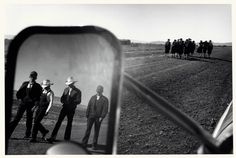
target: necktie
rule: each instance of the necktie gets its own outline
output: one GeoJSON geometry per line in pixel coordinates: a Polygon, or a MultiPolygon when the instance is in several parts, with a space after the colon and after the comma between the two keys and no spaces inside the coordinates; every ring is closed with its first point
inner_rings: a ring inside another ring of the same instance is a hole
{"type": "Polygon", "coordinates": [[[29,93],[32,89],[33,83],[30,83],[29,86],[29,93]]]}
{"type": "Polygon", "coordinates": [[[72,89],[70,87],[69,92],[69,96],[71,93],[72,89]]]}
{"type": "Polygon", "coordinates": [[[27,87],[27,88],[31,89],[33,85],[33,83],[29,83],[27,87]]]}
{"type": "Polygon", "coordinates": [[[68,91],[67,98],[67,102],[69,102],[70,96],[70,88],[68,91]]]}

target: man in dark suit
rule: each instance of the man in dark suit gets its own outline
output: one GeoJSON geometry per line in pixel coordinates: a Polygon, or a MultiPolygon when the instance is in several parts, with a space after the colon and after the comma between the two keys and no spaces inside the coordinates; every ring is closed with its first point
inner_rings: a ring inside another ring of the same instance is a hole
{"type": "Polygon", "coordinates": [[[169,38],[165,44],[165,54],[169,54],[170,49],[171,47],[171,43],[169,38]]]}
{"type": "Polygon", "coordinates": [[[63,120],[64,120],[65,116],[67,116],[67,124],[64,136],[64,140],[70,140],[71,136],[71,132],[73,119],[76,107],[77,107],[77,105],[81,103],[81,91],[77,88],[76,88],[74,84],[77,81],[74,81],[73,77],[68,77],[68,78],[65,84],[68,86],[65,88],[61,98],[61,102],[63,107],[60,112],[57,123],[56,124],[50,138],[47,140],[51,143],[53,143],[53,141],[55,141],[57,134],[63,120]]]}
{"type": "Polygon", "coordinates": [[[204,59],[206,57],[207,49],[208,49],[208,45],[209,45],[207,41],[203,42],[203,49],[204,59]]]}
{"type": "Polygon", "coordinates": [[[208,44],[207,52],[208,54],[209,59],[210,58],[213,48],[213,44],[211,40],[210,40],[208,44]]]}
{"type": "Polygon", "coordinates": [[[24,139],[25,138],[29,138],[31,134],[32,123],[33,111],[33,107],[37,105],[39,101],[41,93],[42,93],[42,89],[40,85],[41,84],[36,83],[37,76],[37,72],[33,71],[30,73],[29,80],[30,81],[23,82],[23,83],[18,91],[17,91],[16,95],[17,99],[20,99],[21,101],[16,115],[13,121],[10,122],[9,127],[9,133],[7,133],[8,136],[6,137],[10,138],[12,134],[22,117],[25,111],[26,111],[27,120],[26,121],[26,130],[24,139]]]}
{"type": "Polygon", "coordinates": [[[96,90],[97,94],[91,97],[90,101],[89,101],[86,113],[87,121],[87,129],[85,133],[85,135],[82,141],[83,146],[87,146],[88,141],[91,131],[93,124],[95,124],[94,130],[95,128],[95,135],[94,133],[92,148],[96,150],[97,144],[100,128],[100,124],[101,126],[102,121],[105,117],[108,112],[108,101],[107,97],[103,96],[103,86],[99,85],[96,90]]]}

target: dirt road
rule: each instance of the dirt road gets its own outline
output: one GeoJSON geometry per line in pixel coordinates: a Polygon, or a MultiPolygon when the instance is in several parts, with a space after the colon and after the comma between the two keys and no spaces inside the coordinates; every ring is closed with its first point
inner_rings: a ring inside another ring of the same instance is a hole
{"type": "MultiPolygon", "coordinates": [[[[39,142],[35,143],[30,143],[29,140],[31,139],[24,139],[26,117],[25,115],[19,123],[12,135],[9,141],[8,152],[9,155],[32,155],[36,154],[39,155],[43,155],[46,153],[47,149],[51,147],[53,144],[48,143],[47,141],[41,140],[41,134],[42,133],[38,132],[38,138],[39,142]]],[[[86,130],[87,124],[85,114],[85,110],[87,109],[82,109],[79,104],[75,113],[73,121],[72,133],[71,134],[71,140],[81,143],[86,130]]],[[[49,138],[58,118],[59,113],[61,109],[61,105],[57,106],[53,106],[48,116],[47,116],[42,120],[42,124],[51,132],[45,137],[49,138]]],[[[108,118],[106,117],[102,122],[99,136],[98,141],[99,148],[95,151],[91,151],[92,154],[103,154],[104,152],[106,141],[107,128],[107,124],[108,118]]],[[[59,142],[64,140],[64,134],[67,123],[67,118],[65,118],[63,122],[61,127],[58,132],[57,139],[59,142]]],[[[88,144],[91,146],[94,133],[94,130],[92,129],[90,137],[88,144]]],[[[18,103],[15,102],[14,106],[13,107],[13,115],[15,115],[18,103]]],[[[87,150],[91,150],[90,146],[87,150]]],[[[53,143],[56,144],[57,142],[53,143]]]]}
{"type": "MultiPolygon", "coordinates": [[[[227,105],[232,99],[232,52],[231,47],[215,47],[211,59],[207,59],[199,57],[199,54],[195,54],[190,60],[182,60],[168,57],[159,51],[143,56],[138,55],[136,58],[134,55],[126,59],[125,67],[127,72],[134,77],[172,103],[178,108],[193,118],[203,126],[207,131],[212,132],[215,126],[215,122],[220,118],[227,105]]],[[[148,107],[144,100],[138,98],[132,93],[123,88],[121,116],[118,143],[118,154],[175,154],[196,153],[196,151],[201,142],[195,137],[185,132],[182,128],[178,127],[161,114],[148,107]]]]}

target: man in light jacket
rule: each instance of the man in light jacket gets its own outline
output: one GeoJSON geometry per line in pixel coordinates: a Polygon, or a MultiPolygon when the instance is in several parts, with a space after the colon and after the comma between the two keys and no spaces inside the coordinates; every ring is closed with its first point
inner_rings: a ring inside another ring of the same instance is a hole
{"type": "Polygon", "coordinates": [[[97,148],[98,136],[99,136],[100,126],[103,120],[108,112],[108,98],[103,95],[103,86],[99,85],[96,90],[97,94],[91,97],[90,101],[89,101],[86,113],[87,121],[87,129],[85,133],[85,135],[82,141],[83,145],[86,146],[87,146],[88,141],[91,131],[93,124],[95,124],[95,128],[94,126],[95,132],[94,134],[92,148],[95,149],[97,148]]]}

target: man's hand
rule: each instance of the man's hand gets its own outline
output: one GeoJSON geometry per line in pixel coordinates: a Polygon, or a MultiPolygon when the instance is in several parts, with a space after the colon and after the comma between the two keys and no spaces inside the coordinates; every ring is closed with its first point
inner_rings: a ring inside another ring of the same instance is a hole
{"type": "Polygon", "coordinates": [[[36,107],[35,105],[31,110],[33,113],[35,111],[36,107]]]}
{"type": "Polygon", "coordinates": [[[99,119],[99,122],[102,122],[103,118],[101,116],[99,119]]]}

